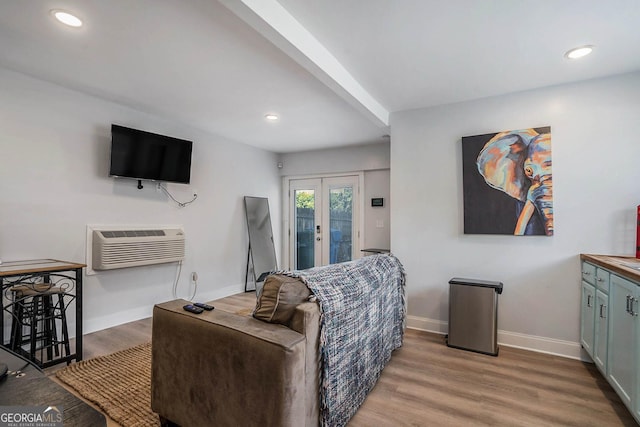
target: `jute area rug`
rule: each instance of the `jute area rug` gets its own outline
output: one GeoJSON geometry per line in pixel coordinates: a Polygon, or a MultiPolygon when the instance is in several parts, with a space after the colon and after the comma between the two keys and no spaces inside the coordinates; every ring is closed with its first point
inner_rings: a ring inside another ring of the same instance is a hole
{"type": "Polygon", "coordinates": [[[72,388],[85,399],[94,403],[116,422],[125,427],[160,426],[159,418],[151,409],[151,343],[146,343],[138,346],[111,354],[82,361],[59,370],[56,374],[57,378],[72,388]]]}

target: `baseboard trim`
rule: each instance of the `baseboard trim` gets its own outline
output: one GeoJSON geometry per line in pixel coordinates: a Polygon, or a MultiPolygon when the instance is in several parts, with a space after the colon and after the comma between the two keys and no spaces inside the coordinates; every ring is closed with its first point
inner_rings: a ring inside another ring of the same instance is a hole
{"type": "MultiPolygon", "coordinates": [[[[498,345],[516,348],[585,361],[590,361],[581,348],[581,343],[502,330],[498,330],[498,345]]],[[[84,334],[90,333],[126,323],[150,317],[154,306],[150,305],[93,319],[87,319],[84,324],[84,334]]],[[[448,333],[448,322],[416,316],[407,315],[407,328],[444,335],[448,333]]],[[[200,301],[209,301],[234,295],[245,290],[243,285],[233,285],[198,294],[196,299],[200,301]]],[[[70,332],[75,330],[75,327],[70,325],[70,332]]]]}
{"type": "MultiPolygon", "coordinates": [[[[83,330],[83,334],[87,334],[126,323],[147,318],[152,316],[153,304],[147,305],[129,310],[119,312],[105,316],[94,318],[89,318],[84,321],[83,330]]],[[[194,299],[205,302],[237,294],[244,291],[244,284],[240,285],[233,285],[207,292],[198,293],[194,299]]],[[[70,332],[75,330],[75,325],[69,325],[70,332]]],[[[156,301],[159,303],[165,301],[156,301]]]]}
{"type": "Polygon", "coordinates": [[[407,327],[413,329],[429,332],[440,334],[444,335],[448,333],[448,322],[420,317],[416,316],[408,315],[407,318],[407,327]]]}
{"type": "Polygon", "coordinates": [[[211,291],[197,294],[195,300],[204,302],[222,298],[244,292],[245,290],[244,283],[239,285],[231,285],[220,289],[216,289],[211,291]]]}
{"type": "MultiPolygon", "coordinates": [[[[581,343],[538,336],[519,333],[501,330],[498,330],[498,344],[504,346],[517,348],[579,360],[588,361],[585,357],[580,344],[581,343]]],[[[409,315],[407,318],[407,327],[413,329],[425,331],[445,335],[448,331],[448,322],[409,315]]]]}
{"type": "MultiPolygon", "coordinates": [[[[133,321],[140,320],[146,318],[151,317],[153,305],[135,308],[127,311],[122,311],[112,314],[95,318],[90,318],[85,320],[83,326],[83,335],[120,325],[133,321]]],[[[75,326],[69,326],[74,330],[75,330],[75,326]]]]}
{"type": "Polygon", "coordinates": [[[500,330],[498,332],[498,343],[505,346],[534,351],[547,354],[554,355],[577,360],[583,360],[580,343],[538,336],[500,330]]]}

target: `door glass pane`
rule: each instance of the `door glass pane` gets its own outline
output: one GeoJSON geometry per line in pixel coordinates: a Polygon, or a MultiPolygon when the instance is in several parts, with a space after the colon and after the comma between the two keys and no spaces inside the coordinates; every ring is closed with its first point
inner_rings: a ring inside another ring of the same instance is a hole
{"type": "Polygon", "coordinates": [[[330,203],[329,207],[330,223],[330,244],[329,255],[331,264],[348,261],[352,260],[353,195],[353,187],[330,188],[330,203]]]}
{"type": "Polygon", "coordinates": [[[314,267],[314,245],[315,213],[315,190],[295,190],[295,230],[296,262],[295,269],[301,270],[314,267]]]}

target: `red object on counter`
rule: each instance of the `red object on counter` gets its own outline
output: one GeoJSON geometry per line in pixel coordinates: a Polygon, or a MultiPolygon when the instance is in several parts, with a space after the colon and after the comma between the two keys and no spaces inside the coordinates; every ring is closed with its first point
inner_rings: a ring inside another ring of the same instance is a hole
{"type": "Polygon", "coordinates": [[[640,259],[640,204],[637,208],[637,231],[636,250],[636,258],[640,259]]]}

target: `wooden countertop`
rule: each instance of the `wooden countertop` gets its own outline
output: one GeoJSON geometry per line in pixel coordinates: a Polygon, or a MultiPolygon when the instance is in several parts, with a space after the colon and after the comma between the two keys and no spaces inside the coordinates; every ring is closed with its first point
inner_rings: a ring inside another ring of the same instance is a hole
{"type": "Polygon", "coordinates": [[[579,258],[583,261],[586,261],[610,270],[617,273],[622,276],[640,283],[640,259],[630,256],[605,255],[585,254],[581,254],[579,258]],[[631,264],[638,267],[636,269],[624,264],[631,264]]]}
{"type": "Polygon", "coordinates": [[[43,272],[52,272],[73,270],[86,267],[86,265],[78,263],[51,259],[40,259],[36,260],[28,260],[4,262],[0,264],[0,277],[43,272]]]}

